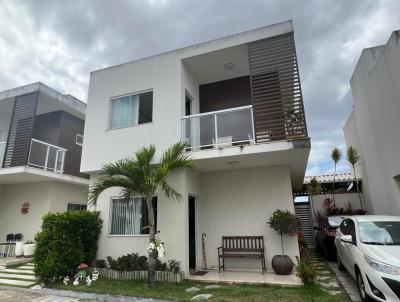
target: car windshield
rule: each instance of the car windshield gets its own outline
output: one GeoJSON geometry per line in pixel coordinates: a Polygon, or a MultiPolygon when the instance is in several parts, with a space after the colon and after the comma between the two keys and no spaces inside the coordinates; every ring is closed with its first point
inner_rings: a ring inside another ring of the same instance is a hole
{"type": "Polygon", "coordinates": [[[369,222],[359,222],[358,225],[360,236],[360,241],[365,244],[382,245],[400,245],[400,221],[371,221],[369,222]]]}

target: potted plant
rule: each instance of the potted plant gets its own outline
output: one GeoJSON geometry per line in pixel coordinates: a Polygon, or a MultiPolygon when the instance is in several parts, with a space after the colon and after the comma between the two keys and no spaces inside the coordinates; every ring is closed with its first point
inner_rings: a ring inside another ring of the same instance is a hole
{"type": "Polygon", "coordinates": [[[289,211],[276,210],[271,217],[268,222],[271,227],[280,234],[281,239],[282,255],[275,255],[272,259],[272,266],[276,274],[283,275],[288,275],[292,272],[293,268],[293,262],[291,258],[284,253],[283,239],[283,235],[293,236],[297,234],[300,227],[301,223],[300,219],[295,215],[289,211]]]}
{"type": "Polygon", "coordinates": [[[15,256],[18,257],[22,257],[23,255],[23,245],[24,243],[22,242],[23,236],[21,233],[17,233],[19,234],[15,234],[14,238],[15,244],[15,256]]]}
{"type": "Polygon", "coordinates": [[[33,254],[35,247],[35,243],[32,241],[27,241],[23,246],[23,253],[25,258],[28,258],[33,256],[33,254]]]}

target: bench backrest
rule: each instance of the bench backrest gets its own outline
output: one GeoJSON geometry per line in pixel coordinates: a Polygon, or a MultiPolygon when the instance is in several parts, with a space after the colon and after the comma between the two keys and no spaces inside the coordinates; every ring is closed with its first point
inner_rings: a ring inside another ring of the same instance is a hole
{"type": "Polygon", "coordinates": [[[239,251],[245,251],[264,250],[264,241],[263,236],[223,236],[222,239],[222,246],[224,250],[239,251]]]}

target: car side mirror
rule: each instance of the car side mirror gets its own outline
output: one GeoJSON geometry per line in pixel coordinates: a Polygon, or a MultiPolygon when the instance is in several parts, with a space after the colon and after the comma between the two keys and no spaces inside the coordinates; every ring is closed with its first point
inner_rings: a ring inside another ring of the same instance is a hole
{"type": "Polygon", "coordinates": [[[341,241],[349,243],[353,243],[353,240],[352,235],[344,235],[340,237],[341,241]]]}

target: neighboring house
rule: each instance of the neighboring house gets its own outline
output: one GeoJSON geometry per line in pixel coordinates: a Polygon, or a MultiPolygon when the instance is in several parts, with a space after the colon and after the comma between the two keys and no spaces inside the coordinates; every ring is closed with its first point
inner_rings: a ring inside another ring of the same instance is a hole
{"type": "MultiPolygon", "coordinates": [[[[317,213],[318,211],[323,215],[326,211],[324,201],[328,198],[332,200],[333,196],[333,190],[334,174],[327,174],[329,175],[305,176],[303,187],[298,191],[293,192],[295,197],[294,202],[296,215],[302,219],[302,231],[309,246],[314,246],[314,241],[313,226],[318,222],[314,214],[313,216],[313,208],[317,213]],[[316,178],[319,184],[319,190],[315,196],[313,196],[313,206],[309,193],[309,184],[312,178],[316,178]]],[[[348,208],[349,204],[351,205],[352,209],[359,209],[360,205],[359,196],[355,179],[353,173],[337,173],[335,179],[335,204],[337,208],[348,208]]],[[[359,178],[359,189],[362,193],[362,183],[359,178]]]]}
{"type": "Polygon", "coordinates": [[[347,146],[352,145],[358,149],[362,159],[356,173],[363,179],[363,191],[367,210],[374,214],[387,214],[400,215],[400,128],[400,31],[394,31],[385,45],[364,49],[361,55],[351,79],[351,87],[353,98],[353,110],[344,127],[344,133],[347,146]]]}
{"type": "MultiPolygon", "coordinates": [[[[267,268],[274,254],[281,254],[280,236],[268,226],[267,221],[275,209],[294,211],[292,190],[302,188],[305,170],[310,150],[310,143],[307,132],[295,48],[292,21],[287,21],[138,60],[96,71],[91,73],[81,171],[90,174],[91,182],[95,181],[103,164],[131,156],[141,147],[155,144],[157,150],[156,161],[167,147],[180,140],[188,143],[187,151],[197,163],[196,171],[181,170],[172,172],[168,180],[185,198],[180,202],[169,201],[160,193],[155,198],[158,237],[165,243],[166,259],[179,259],[185,272],[203,267],[202,238],[204,233],[207,267],[217,267],[217,251],[223,235],[263,235],[266,243],[267,268]]],[[[97,205],[104,223],[99,243],[98,258],[136,252],[146,255],[148,242],[146,214],[147,208],[139,196],[127,205],[120,195],[120,189],[107,189],[100,195],[97,205]]],[[[251,267],[261,269],[259,260],[227,260],[227,267],[251,267]]],[[[298,253],[297,237],[285,238],[285,250],[293,259],[298,253]]]]}
{"type": "Polygon", "coordinates": [[[86,105],[77,99],[69,95],[64,95],[40,83],[35,83],[0,92],[0,224],[0,242],[5,242],[7,234],[23,233],[23,241],[34,240],[34,236],[40,229],[43,215],[49,212],[60,212],[84,208],[87,202],[88,177],[80,172],[80,163],[86,105]]]}

